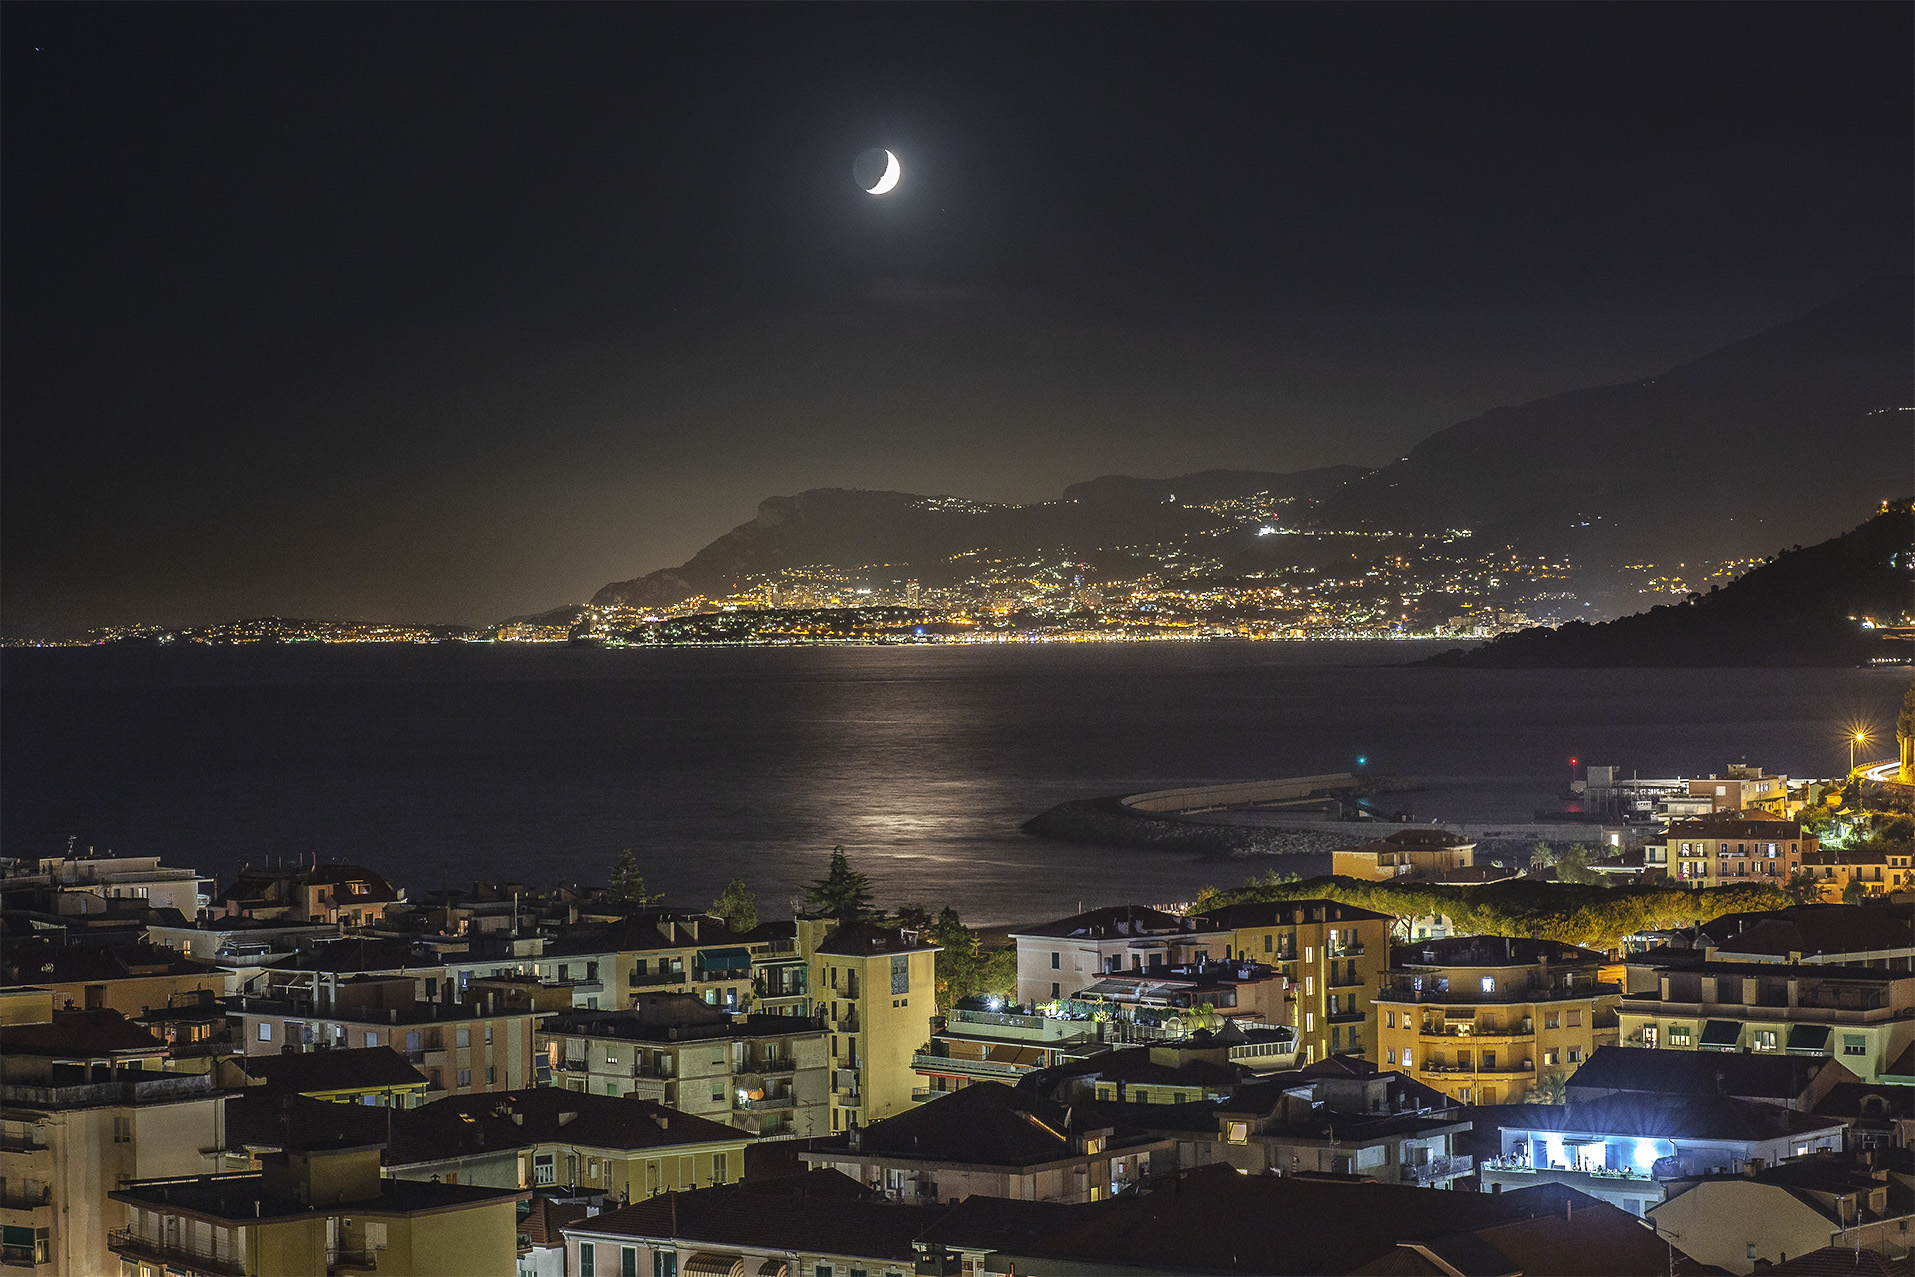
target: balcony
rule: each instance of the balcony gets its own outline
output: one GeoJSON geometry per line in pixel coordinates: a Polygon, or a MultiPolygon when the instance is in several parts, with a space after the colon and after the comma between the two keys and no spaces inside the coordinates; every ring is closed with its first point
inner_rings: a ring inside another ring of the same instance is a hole
{"type": "Polygon", "coordinates": [[[341,1248],[327,1250],[327,1265],[329,1273],[350,1272],[372,1272],[377,1270],[377,1252],[367,1249],[341,1248]]]}
{"type": "Polygon", "coordinates": [[[108,1237],[109,1248],[117,1253],[136,1260],[183,1268],[192,1273],[212,1275],[216,1277],[245,1277],[245,1264],[236,1258],[217,1256],[182,1246],[166,1244],[158,1240],[143,1237],[128,1229],[110,1230],[108,1237]]]}
{"type": "Polygon", "coordinates": [[[0,1246],[0,1268],[10,1268],[32,1269],[44,1263],[51,1266],[51,1258],[43,1261],[37,1258],[35,1248],[22,1246],[0,1246]]]}
{"type": "Polygon", "coordinates": [[[843,1014],[830,1024],[832,1031],[842,1033],[855,1033],[860,1031],[859,1017],[855,1008],[845,1010],[843,1014]]]}
{"type": "Polygon", "coordinates": [[[1502,1027],[1475,1029],[1466,1024],[1456,1025],[1425,1025],[1419,1031],[1419,1037],[1425,1039],[1459,1039],[1497,1043],[1525,1041],[1532,1040],[1535,1036],[1533,1026],[1526,1023],[1524,1027],[1502,1027]]]}
{"type": "Polygon", "coordinates": [[[1359,941],[1334,947],[1326,947],[1325,956],[1331,958],[1346,958],[1359,957],[1365,955],[1366,949],[1365,945],[1359,941]]]}
{"type": "Polygon", "coordinates": [[[689,974],[682,970],[678,971],[648,973],[632,972],[628,979],[628,987],[635,989],[662,987],[689,983],[690,979],[689,974]]]}
{"type": "Polygon", "coordinates": [[[1424,1163],[1406,1165],[1403,1169],[1403,1178],[1411,1184],[1427,1184],[1472,1173],[1475,1168],[1474,1158],[1466,1155],[1438,1155],[1424,1163]]]}
{"type": "Polygon", "coordinates": [[[1328,1013],[1322,1017],[1326,1024],[1339,1024],[1362,1023],[1366,1018],[1366,1013],[1362,1008],[1328,1013]]]}
{"type": "Polygon", "coordinates": [[[737,1101],[734,1105],[736,1109],[754,1112],[788,1110],[797,1107],[797,1098],[791,1094],[781,1096],[767,1096],[761,1099],[737,1101]]]}
{"type": "Polygon", "coordinates": [[[29,1154],[44,1151],[47,1147],[43,1138],[36,1134],[29,1133],[24,1135],[12,1135],[0,1136],[0,1152],[29,1154]]]}
{"type": "Polygon", "coordinates": [[[742,1076],[766,1078],[787,1075],[796,1072],[795,1060],[789,1058],[772,1058],[749,1064],[739,1075],[742,1076]]]}
{"type": "MultiPolygon", "coordinates": [[[[30,1211],[51,1206],[51,1190],[49,1186],[44,1185],[35,1192],[30,1193],[15,1185],[0,1187],[0,1210],[17,1211],[30,1211]]],[[[6,1181],[0,1181],[0,1185],[4,1185],[6,1181]]]]}
{"type": "Polygon", "coordinates": [[[1346,972],[1340,975],[1334,974],[1326,975],[1325,986],[1331,988],[1361,987],[1367,981],[1359,974],[1346,972]]]}
{"type": "Polygon", "coordinates": [[[839,1069],[834,1071],[832,1078],[832,1093],[842,1098],[857,1098],[860,1092],[858,1069],[839,1069]]]}
{"type": "Polygon", "coordinates": [[[589,1062],[584,1058],[574,1058],[568,1057],[560,1060],[556,1067],[566,1072],[589,1072],[589,1062]]]}
{"type": "Polygon", "coordinates": [[[964,1058],[959,1058],[923,1053],[914,1053],[912,1060],[913,1070],[921,1073],[991,1079],[1017,1079],[1031,1071],[1031,1066],[964,1058]]]}

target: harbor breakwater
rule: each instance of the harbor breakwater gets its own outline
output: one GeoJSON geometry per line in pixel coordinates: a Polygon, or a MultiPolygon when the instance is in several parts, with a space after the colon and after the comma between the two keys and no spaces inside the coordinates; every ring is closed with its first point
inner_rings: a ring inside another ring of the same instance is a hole
{"type": "Polygon", "coordinates": [[[1406,828],[1443,828],[1477,843],[1480,858],[1521,861],[1539,841],[1560,847],[1580,842],[1594,848],[1615,846],[1628,839],[1622,827],[1576,822],[1484,822],[1309,819],[1317,810],[1284,813],[1282,806],[1317,807],[1296,791],[1304,787],[1323,797],[1343,788],[1344,777],[1311,777],[1298,780],[1242,783],[1067,801],[1044,811],[1020,826],[1026,834],[1046,839],[1179,851],[1220,859],[1322,855],[1382,838],[1406,828]],[[1278,796],[1276,809],[1262,804],[1260,790],[1278,796]]]}

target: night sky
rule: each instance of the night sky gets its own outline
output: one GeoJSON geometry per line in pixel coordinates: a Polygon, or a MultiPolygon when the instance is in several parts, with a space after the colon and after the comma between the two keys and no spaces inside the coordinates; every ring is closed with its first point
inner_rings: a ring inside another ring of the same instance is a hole
{"type": "Polygon", "coordinates": [[[1910,264],[1912,125],[1910,5],[1094,7],[12,5],[0,9],[4,261],[1,622],[9,635],[139,619],[177,624],[259,614],[479,622],[584,598],[601,584],[681,561],[775,494],[846,485],[1034,501],[1096,474],[1383,463],[1429,433],[1495,405],[1656,373],[1910,264]],[[871,198],[851,181],[852,159],[874,145],[902,158],[898,190],[871,198]]]}

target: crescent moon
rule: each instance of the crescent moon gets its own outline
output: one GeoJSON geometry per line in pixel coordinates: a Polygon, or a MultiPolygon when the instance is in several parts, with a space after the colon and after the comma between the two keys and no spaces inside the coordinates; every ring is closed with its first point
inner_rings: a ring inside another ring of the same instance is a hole
{"type": "Polygon", "coordinates": [[[896,156],[886,148],[886,169],[876,184],[868,189],[868,194],[879,195],[889,192],[897,185],[901,175],[901,167],[896,156]]]}

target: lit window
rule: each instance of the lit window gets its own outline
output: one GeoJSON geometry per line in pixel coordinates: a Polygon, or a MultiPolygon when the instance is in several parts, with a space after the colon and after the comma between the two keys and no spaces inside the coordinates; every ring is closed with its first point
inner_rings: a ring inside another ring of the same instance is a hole
{"type": "Polygon", "coordinates": [[[1496,989],[1495,977],[1486,976],[1481,978],[1481,988],[1484,993],[1494,993],[1496,989]]]}

